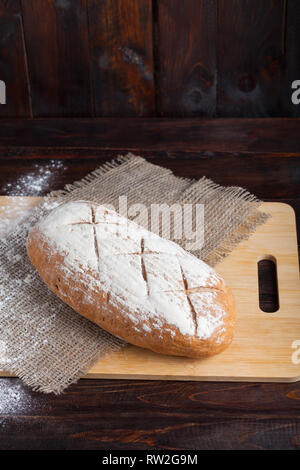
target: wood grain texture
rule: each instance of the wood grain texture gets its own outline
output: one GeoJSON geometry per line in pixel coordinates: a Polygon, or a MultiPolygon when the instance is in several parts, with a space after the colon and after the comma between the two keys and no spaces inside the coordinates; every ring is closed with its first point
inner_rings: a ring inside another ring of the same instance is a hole
{"type": "MultiPolygon", "coordinates": [[[[218,5],[218,68],[219,72],[218,83],[218,116],[245,117],[281,116],[282,110],[280,105],[282,88],[281,84],[284,72],[284,51],[283,46],[285,26],[284,7],[284,0],[263,0],[219,0],[218,5]]],[[[291,53],[296,54],[295,47],[291,53]]]]}
{"type": "Polygon", "coordinates": [[[300,119],[219,119],[213,120],[197,119],[131,118],[67,119],[56,119],[15,120],[2,119],[0,129],[0,147],[61,147],[110,149],[117,151],[125,149],[137,151],[144,150],[196,152],[202,151],[215,152],[234,152],[286,154],[291,155],[300,153],[300,142],[299,137],[300,119]]]}
{"type": "Polygon", "coordinates": [[[29,81],[25,48],[20,4],[18,0],[0,0],[0,80],[4,80],[6,87],[6,104],[0,104],[0,118],[6,117],[17,118],[31,116],[31,105],[29,89],[29,81]]]}
{"type": "Polygon", "coordinates": [[[50,0],[0,0],[0,7],[0,78],[7,83],[8,104],[0,106],[0,117],[69,117],[118,116],[215,117],[255,117],[300,116],[300,106],[291,102],[291,82],[300,79],[299,53],[300,9],[298,0],[185,0],[50,0]]]}
{"type": "MultiPolygon", "coordinates": [[[[200,178],[204,175],[223,185],[241,185],[264,200],[275,200],[279,202],[293,201],[293,207],[299,195],[300,173],[299,167],[300,163],[299,155],[259,153],[240,153],[232,152],[229,146],[226,153],[209,151],[188,152],[176,151],[159,151],[143,150],[135,153],[141,155],[151,162],[169,168],[175,175],[191,178],[200,178]]],[[[58,189],[71,182],[83,178],[85,174],[94,170],[96,166],[114,158],[118,153],[125,154],[130,150],[125,147],[119,152],[113,150],[77,148],[22,147],[14,148],[0,148],[0,194],[12,194],[5,188],[7,183],[13,184],[17,180],[37,174],[39,168],[46,170],[50,160],[61,164],[55,172],[55,178],[49,178],[42,187],[38,189],[30,186],[22,185],[22,196],[43,196],[50,190],[58,189]]]]}
{"type": "Polygon", "coordinates": [[[152,0],[88,0],[88,6],[90,51],[95,112],[96,116],[153,116],[155,107],[154,92],[152,26],[152,0]]]}
{"type": "Polygon", "coordinates": [[[112,450],[153,449],[185,449],[189,450],[242,449],[299,449],[300,415],[300,384],[240,384],[142,381],[82,380],[77,384],[70,387],[66,393],[60,396],[45,395],[34,392],[23,385],[19,379],[1,379],[0,380],[0,420],[2,427],[0,449],[108,449],[112,450]]]}
{"type": "Polygon", "coordinates": [[[159,112],[161,116],[175,117],[186,116],[202,116],[211,117],[216,115],[216,87],[217,77],[216,58],[217,36],[217,0],[158,0],[157,5],[157,32],[158,56],[157,87],[159,112]]]}
{"type": "Polygon", "coordinates": [[[26,45],[27,49],[29,72],[31,87],[33,113],[34,117],[45,116],[89,116],[91,112],[90,81],[89,72],[89,59],[86,0],[21,0],[23,13],[26,45]]]}

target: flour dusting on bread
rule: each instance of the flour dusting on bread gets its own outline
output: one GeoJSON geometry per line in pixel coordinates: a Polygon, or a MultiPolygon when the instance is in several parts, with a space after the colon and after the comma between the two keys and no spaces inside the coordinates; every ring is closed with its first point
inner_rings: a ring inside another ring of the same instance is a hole
{"type": "Polygon", "coordinates": [[[72,290],[77,289],[76,295],[81,299],[85,296],[93,299],[97,291],[103,293],[102,312],[106,317],[111,309],[124,315],[138,334],[173,338],[178,334],[204,341],[215,335],[215,342],[222,342],[226,334],[226,319],[228,319],[228,307],[225,294],[227,287],[215,270],[174,243],[152,233],[103,206],[84,201],[76,201],[59,206],[35,227],[35,232],[41,239],[50,261],[57,252],[63,260],[63,267],[60,261],[56,262],[70,288],[60,290],[59,295],[67,302],[72,290]],[[78,282],[73,282],[77,272],[78,282]]]}

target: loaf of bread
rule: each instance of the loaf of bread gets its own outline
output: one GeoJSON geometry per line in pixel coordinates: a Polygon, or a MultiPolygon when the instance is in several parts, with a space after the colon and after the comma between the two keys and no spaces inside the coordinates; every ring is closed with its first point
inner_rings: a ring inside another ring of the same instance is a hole
{"type": "Polygon", "coordinates": [[[130,343],[162,354],[192,357],[206,357],[223,351],[232,341],[234,326],[234,302],[232,294],[222,278],[210,267],[172,242],[158,236],[101,205],[85,201],[76,201],[60,205],[34,227],[28,235],[27,248],[29,258],[51,290],[76,311],[112,334],[130,343]]]}

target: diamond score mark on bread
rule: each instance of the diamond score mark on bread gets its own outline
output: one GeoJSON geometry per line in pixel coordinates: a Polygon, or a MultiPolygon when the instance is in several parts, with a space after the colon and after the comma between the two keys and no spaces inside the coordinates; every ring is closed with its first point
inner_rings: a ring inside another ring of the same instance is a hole
{"type": "Polygon", "coordinates": [[[28,235],[27,248],[29,258],[49,288],[77,312],[113,334],[132,344],[163,354],[193,357],[205,357],[221,352],[232,342],[234,327],[234,300],[231,291],[215,270],[183,249],[175,243],[158,236],[101,205],[85,201],[76,201],[60,205],[34,227],[28,235]]]}

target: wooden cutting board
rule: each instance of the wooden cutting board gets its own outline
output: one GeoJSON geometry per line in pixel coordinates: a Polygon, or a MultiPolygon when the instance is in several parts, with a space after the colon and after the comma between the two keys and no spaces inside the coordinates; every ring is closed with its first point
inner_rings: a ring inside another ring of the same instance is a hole
{"type": "MultiPolygon", "coordinates": [[[[234,341],[228,349],[219,355],[203,360],[164,356],[133,346],[128,346],[119,352],[113,353],[97,363],[85,377],[93,378],[156,379],[170,380],[269,381],[288,382],[300,380],[300,287],[295,216],[293,209],[289,205],[280,203],[263,203],[260,209],[273,216],[251,236],[249,240],[243,242],[216,268],[234,291],[237,307],[237,321],[234,341]],[[265,313],[260,310],[258,296],[258,260],[269,258],[276,260],[280,309],[274,313],[265,313]]],[[[13,210],[17,198],[0,197],[0,217],[5,215],[7,207],[12,217],[18,214],[13,210]]],[[[41,199],[37,198],[22,198],[23,207],[34,205],[41,199]]],[[[9,375],[2,370],[1,375],[9,375]]]]}

